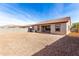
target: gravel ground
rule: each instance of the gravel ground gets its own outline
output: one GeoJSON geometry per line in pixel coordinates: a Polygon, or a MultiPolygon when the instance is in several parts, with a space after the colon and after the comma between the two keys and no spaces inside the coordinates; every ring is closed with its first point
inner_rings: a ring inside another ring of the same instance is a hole
{"type": "Polygon", "coordinates": [[[42,49],[33,55],[38,56],[79,56],[79,33],[70,33],[70,34],[63,37],[53,43],[49,45],[43,49],[42,49]]]}

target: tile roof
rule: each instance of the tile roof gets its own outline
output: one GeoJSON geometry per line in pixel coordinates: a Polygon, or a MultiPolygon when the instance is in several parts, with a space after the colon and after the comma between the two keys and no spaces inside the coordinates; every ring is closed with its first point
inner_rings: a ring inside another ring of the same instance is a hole
{"type": "Polygon", "coordinates": [[[38,22],[37,24],[33,24],[36,25],[46,24],[50,24],[61,23],[65,23],[69,21],[70,19],[70,17],[65,17],[63,18],[55,19],[44,21],[38,22]]]}

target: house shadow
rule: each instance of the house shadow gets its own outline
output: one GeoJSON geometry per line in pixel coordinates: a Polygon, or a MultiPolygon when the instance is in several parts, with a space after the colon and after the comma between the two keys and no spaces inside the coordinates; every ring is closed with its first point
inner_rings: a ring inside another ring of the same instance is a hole
{"type": "Polygon", "coordinates": [[[79,37],[75,37],[66,35],[66,36],[53,43],[52,44],[47,46],[43,49],[33,54],[32,56],[79,56],[79,37]]]}

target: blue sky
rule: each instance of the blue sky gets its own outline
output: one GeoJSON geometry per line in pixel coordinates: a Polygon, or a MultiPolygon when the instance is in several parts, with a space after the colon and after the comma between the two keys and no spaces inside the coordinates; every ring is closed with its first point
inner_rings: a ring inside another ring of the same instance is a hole
{"type": "Polygon", "coordinates": [[[69,16],[71,17],[72,22],[79,22],[79,4],[71,3],[73,4],[69,3],[71,4],[67,3],[63,4],[65,3],[34,3],[36,4],[32,3],[24,3],[26,4],[22,3],[12,3],[14,4],[10,3],[8,4],[0,3],[0,25],[12,24],[21,25],[25,25],[37,23],[37,22],[45,20],[55,19],[64,17],[69,16]]]}

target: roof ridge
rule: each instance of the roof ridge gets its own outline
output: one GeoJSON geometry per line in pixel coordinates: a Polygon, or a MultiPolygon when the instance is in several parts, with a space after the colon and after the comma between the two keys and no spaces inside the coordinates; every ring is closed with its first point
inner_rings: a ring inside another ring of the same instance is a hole
{"type": "Polygon", "coordinates": [[[42,22],[53,21],[60,20],[64,19],[69,20],[71,18],[69,17],[64,17],[60,18],[48,20],[38,22],[37,24],[42,22]],[[69,19],[67,19],[67,18],[68,18],[69,19]]]}

